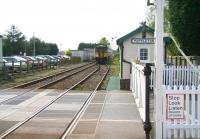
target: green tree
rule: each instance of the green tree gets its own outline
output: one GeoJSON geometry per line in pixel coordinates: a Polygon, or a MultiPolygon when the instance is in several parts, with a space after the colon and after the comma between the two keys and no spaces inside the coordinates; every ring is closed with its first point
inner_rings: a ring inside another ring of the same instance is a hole
{"type": "Polygon", "coordinates": [[[70,56],[72,55],[72,51],[69,49],[65,51],[65,55],[70,56]]]}
{"type": "Polygon", "coordinates": [[[172,34],[176,37],[177,40],[180,44],[181,48],[185,53],[187,55],[200,55],[200,32],[199,34],[200,28],[200,1],[198,0],[169,0],[169,20],[172,34]]]}
{"type": "Polygon", "coordinates": [[[10,30],[7,31],[5,35],[4,35],[6,39],[4,41],[3,50],[4,56],[17,55],[24,53],[25,49],[25,36],[23,34],[16,26],[12,25],[10,29],[10,30]]]}
{"type": "Polygon", "coordinates": [[[106,46],[109,46],[110,44],[110,42],[105,38],[107,37],[103,37],[99,42],[99,44],[106,46]]]}
{"type": "MultiPolygon", "coordinates": [[[[155,6],[149,6],[147,9],[146,18],[148,26],[154,29],[155,29],[155,10],[156,10],[155,6]]],[[[167,32],[171,32],[170,26],[170,22],[169,20],[170,16],[169,7],[169,2],[167,1],[165,1],[164,14],[164,31],[167,32]]],[[[167,50],[170,55],[180,55],[180,53],[173,42],[171,44],[167,46],[167,50]]]]}
{"type": "Polygon", "coordinates": [[[83,42],[79,44],[78,49],[79,50],[84,50],[86,48],[94,48],[99,44],[93,43],[83,43],[83,42]]]}
{"type": "Polygon", "coordinates": [[[34,37],[30,38],[29,44],[27,50],[28,48],[28,55],[32,55],[34,54],[33,50],[34,52],[34,41],[35,43],[35,54],[38,55],[57,55],[57,54],[59,50],[57,44],[53,43],[48,43],[43,41],[39,38],[36,37],[32,38],[34,37]]]}

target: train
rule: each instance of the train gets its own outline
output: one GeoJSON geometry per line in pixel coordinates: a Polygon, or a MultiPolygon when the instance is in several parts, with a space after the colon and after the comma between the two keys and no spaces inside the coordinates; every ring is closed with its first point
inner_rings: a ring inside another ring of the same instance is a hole
{"type": "Polygon", "coordinates": [[[110,54],[108,50],[108,47],[103,45],[99,45],[95,47],[95,59],[97,64],[109,64],[110,58],[110,54]]]}

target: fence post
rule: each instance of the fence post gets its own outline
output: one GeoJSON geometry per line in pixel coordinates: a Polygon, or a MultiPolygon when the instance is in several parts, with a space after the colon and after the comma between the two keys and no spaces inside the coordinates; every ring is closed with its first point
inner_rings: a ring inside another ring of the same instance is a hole
{"type": "Polygon", "coordinates": [[[14,61],[12,59],[12,75],[14,75],[14,67],[15,69],[14,65],[14,61]]]}
{"type": "Polygon", "coordinates": [[[20,59],[20,75],[22,72],[22,61],[20,59]]]}
{"type": "Polygon", "coordinates": [[[146,80],[146,87],[145,91],[146,89],[145,96],[145,103],[146,101],[145,106],[145,117],[144,128],[146,136],[146,139],[150,139],[150,132],[152,128],[150,120],[150,103],[149,105],[150,99],[150,94],[149,96],[150,92],[150,80],[151,70],[151,66],[150,68],[151,64],[150,63],[146,63],[146,66],[144,68],[144,73],[146,80]]]}

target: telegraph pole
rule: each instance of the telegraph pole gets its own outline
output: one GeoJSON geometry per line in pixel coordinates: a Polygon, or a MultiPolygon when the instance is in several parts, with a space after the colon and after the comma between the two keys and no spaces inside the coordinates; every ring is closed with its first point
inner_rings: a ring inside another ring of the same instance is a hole
{"type": "Polygon", "coordinates": [[[164,34],[164,0],[157,0],[155,1],[156,5],[156,13],[155,18],[156,16],[155,29],[155,36],[156,40],[155,43],[156,47],[155,52],[155,63],[156,73],[155,92],[155,103],[154,107],[155,119],[155,139],[162,139],[163,129],[162,121],[163,119],[162,110],[163,106],[162,97],[162,84],[163,78],[164,60],[164,44],[163,40],[164,34]]]}

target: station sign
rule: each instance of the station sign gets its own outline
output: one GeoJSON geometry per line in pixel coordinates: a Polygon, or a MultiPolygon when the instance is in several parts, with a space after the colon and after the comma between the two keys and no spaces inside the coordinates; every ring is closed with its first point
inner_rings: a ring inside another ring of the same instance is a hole
{"type": "Polygon", "coordinates": [[[184,113],[185,109],[185,94],[167,94],[166,97],[166,118],[169,119],[184,119],[185,117],[184,113]]]}
{"type": "Polygon", "coordinates": [[[136,44],[154,44],[155,43],[155,39],[153,38],[132,38],[131,41],[131,43],[136,44]]]}

